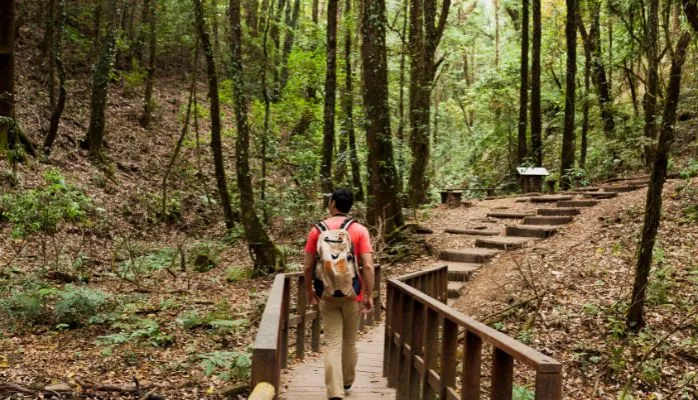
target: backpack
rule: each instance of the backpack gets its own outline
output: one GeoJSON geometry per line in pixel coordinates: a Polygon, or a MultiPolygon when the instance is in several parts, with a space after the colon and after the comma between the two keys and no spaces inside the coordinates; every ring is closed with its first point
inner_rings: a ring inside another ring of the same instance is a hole
{"type": "Polygon", "coordinates": [[[324,221],[314,225],[320,232],[317,244],[317,258],[313,284],[318,297],[333,298],[344,298],[351,300],[357,297],[361,289],[361,283],[358,272],[358,266],[351,237],[348,231],[349,226],[356,221],[347,217],[342,223],[339,229],[330,230],[324,221]]]}

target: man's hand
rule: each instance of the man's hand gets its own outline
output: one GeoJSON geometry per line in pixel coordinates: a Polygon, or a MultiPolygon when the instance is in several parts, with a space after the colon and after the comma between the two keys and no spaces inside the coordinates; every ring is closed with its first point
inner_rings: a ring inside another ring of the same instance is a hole
{"type": "Polygon", "coordinates": [[[373,303],[373,299],[372,295],[370,295],[364,294],[364,296],[361,303],[361,313],[366,314],[370,313],[373,309],[374,304],[373,303]]]}
{"type": "Polygon", "coordinates": [[[319,304],[319,298],[315,292],[314,290],[310,289],[308,290],[307,291],[307,296],[308,304],[312,305],[316,305],[319,304]]]}

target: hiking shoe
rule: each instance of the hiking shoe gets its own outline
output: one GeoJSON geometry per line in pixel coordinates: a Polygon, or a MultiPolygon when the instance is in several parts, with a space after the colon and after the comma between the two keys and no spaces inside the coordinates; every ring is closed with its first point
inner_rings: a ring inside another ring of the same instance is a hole
{"type": "Polygon", "coordinates": [[[351,389],[352,385],[353,384],[348,384],[350,385],[344,385],[344,389],[345,391],[349,391],[351,389]]]}

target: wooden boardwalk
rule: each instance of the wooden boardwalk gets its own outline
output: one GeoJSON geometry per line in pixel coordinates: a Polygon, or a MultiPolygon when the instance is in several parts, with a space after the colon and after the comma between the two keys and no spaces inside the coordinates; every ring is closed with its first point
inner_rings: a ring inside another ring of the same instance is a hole
{"type": "MultiPolygon", "coordinates": [[[[367,400],[372,399],[396,399],[395,389],[388,388],[386,379],[382,375],[383,350],[384,338],[384,325],[380,325],[360,335],[358,345],[358,360],[356,381],[350,391],[346,394],[345,399],[367,400]]],[[[304,362],[292,367],[283,374],[280,398],[288,400],[326,400],[327,396],[324,381],[324,352],[309,358],[304,362]]]]}

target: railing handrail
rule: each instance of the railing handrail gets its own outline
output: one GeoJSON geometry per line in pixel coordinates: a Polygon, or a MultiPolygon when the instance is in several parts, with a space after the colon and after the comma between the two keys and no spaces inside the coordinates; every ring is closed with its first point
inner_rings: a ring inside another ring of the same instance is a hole
{"type": "Polygon", "coordinates": [[[283,289],[285,284],[286,274],[281,273],[276,275],[270,291],[262,316],[253,347],[256,350],[276,350],[278,345],[278,336],[280,333],[280,319],[282,304],[283,289]]]}
{"type": "Polygon", "coordinates": [[[388,284],[395,286],[426,306],[437,312],[441,316],[451,320],[461,327],[483,339],[495,347],[505,352],[516,359],[532,367],[541,372],[558,372],[562,370],[562,366],[559,362],[540,352],[508,336],[503,333],[484,324],[423,293],[419,290],[412,287],[399,280],[404,277],[388,279],[388,284]]]}

